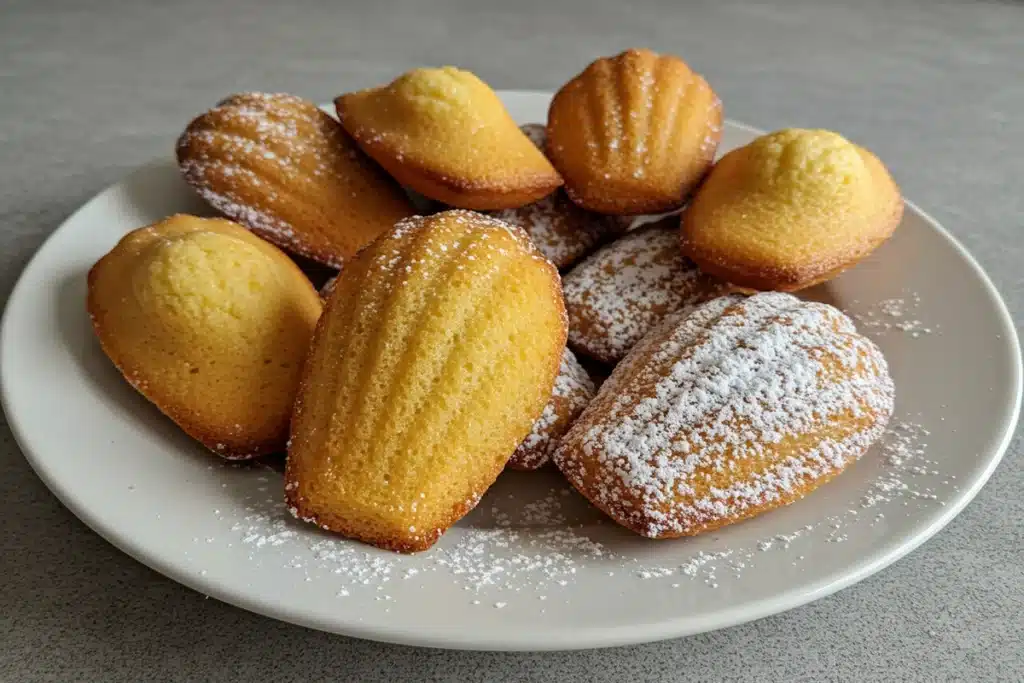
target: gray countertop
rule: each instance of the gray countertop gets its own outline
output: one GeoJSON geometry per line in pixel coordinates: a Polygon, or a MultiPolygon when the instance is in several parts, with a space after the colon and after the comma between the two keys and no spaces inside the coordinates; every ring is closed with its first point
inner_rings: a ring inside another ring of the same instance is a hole
{"type": "MultiPolygon", "coordinates": [[[[247,89],[285,90],[323,101],[341,91],[384,81],[414,65],[452,63],[471,69],[495,87],[554,89],[596,56],[639,45],[680,54],[706,76],[725,101],[727,116],[767,129],[791,125],[833,127],[867,145],[887,161],[907,195],[955,233],[990,273],[1019,325],[1024,318],[1024,192],[1024,6],[1009,1],[796,3],[672,2],[517,0],[426,3],[376,1],[349,7],[330,2],[208,2],[3,0],[0,4],[0,302],[5,302],[21,269],[48,234],[86,198],[168,148],[186,121],[226,93],[247,89]]],[[[108,681],[521,680],[555,681],[708,680],[1023,680],[1024,669],[1024,464],[1019,433],[1001,466],[974,502],[937,537],[885,571],[832,597],[782,615],[715,633],[650,645],[579,653],[525,654],[455,653],[382,645],[315,632],[244,612],[175,584],[114,549],[65,510],[30,471],[4,423],[0,428],[0,680],[108,681]]]]}

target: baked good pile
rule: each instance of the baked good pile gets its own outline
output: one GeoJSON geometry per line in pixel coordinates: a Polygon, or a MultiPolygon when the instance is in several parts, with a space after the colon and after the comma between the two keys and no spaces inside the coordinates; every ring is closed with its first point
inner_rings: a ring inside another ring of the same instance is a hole
{"type": "Polygon", "coordinates": [[[177,215],[127,234],[89,273],[87,304],[100,345],[129,383],[195,439],[224,459],[243,460],[287,452],[283,495],[294,516],[347,537],[403,553],[424,550],[474,507],[503,470],[557,467],[578,491],[620,525],[653,539],[695,535],[792,503],[839,474],[879,439],[893,410],[894,387],[882,352],[839,309],[788,294],[828,280],[861,261],[891,235],[901,220],[903,199],[885,167],[871,152],[830,131],[789,129],[764,135],[714,161],[722,133],[723,105],[709,84],[678,57],[632,49],[591,63],[553,96],[546,124],[517,125],[493,90],[473,74],[453,67],[414,69],[387,85],[336,97],[337,119],[293,94],[234,94],[188,124],[175,148],[183,179],[224,218],[177,215]]]}

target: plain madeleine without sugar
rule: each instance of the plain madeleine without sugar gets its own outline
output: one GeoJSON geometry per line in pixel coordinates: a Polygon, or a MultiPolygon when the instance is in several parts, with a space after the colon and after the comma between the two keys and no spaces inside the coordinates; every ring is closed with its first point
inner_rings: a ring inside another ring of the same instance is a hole
{"type": "Polygon", "coordinates": [[[705,271],[746,289],[794,291],[828,280],[862,260],[889,237],[900,223],[903,209],[901,193],[883,164],[869,151],[833,132],[821,130],[787,129],[759,137],[747,145],[731,151],[716,164],[682,216],[683,252],[705,271]]]}
{"type": "Polygon", "coordinates": [[[842,472],[881,436],[893,410],[893,386],[884,357],[874,343],[857,333],[851,320],[834,307],[780,293],[765,293],[747,297],[733,294],[715,299],[692,310],[676,313],[634,347],[570,429],[553,457],[557,466],[583,495],[623,526],[650,538],[691,537],[795,501],[842,472]]]}
{"type": "Polygon", "coordinates": [[[550,399],[566,337],[566,324],[557,271],[542,257],[520,229],[471,211],[454,210],[403,221],[352,260],[339,275],[315,334],[295,408],[286,472],[286,497],[293,514],[329,530],[388,549],[408,552],[428,549],[448,527],[473,508],[504,467],[550,399]]]}
{"type": "Polygon", "coordinates": [[[283,451],[288,435],[289,419],[309,341],[322,307],[314,287],[285,253],[228,220],[177,215],[128,234],[89,271],[87,305],[100,345],[129,383],[193,437],[222,457],[239,460],[283,451]]]}
{"type": "Polygon", "coordinates": [[[363,149],[400,182],[425,196],[459,208],[486,210],[518,207],[545,197],[562,184],[561,178],[549,161],[520,129],[494,91],[472,73],[452,67],[414,69],[385,86],[341,95],[334,101],[341,123],[363,149]]]}
{"type": "Polygon", "coordinates": [[[336,267],[400,219],[415,212],[403,190],[358,149],[336,120],[308,101],[289,94],[243,93],[229,97],[191,122],[178,140],[176,151],[183,178],[214,208],[282,248],[321,263],[336,267]]]}

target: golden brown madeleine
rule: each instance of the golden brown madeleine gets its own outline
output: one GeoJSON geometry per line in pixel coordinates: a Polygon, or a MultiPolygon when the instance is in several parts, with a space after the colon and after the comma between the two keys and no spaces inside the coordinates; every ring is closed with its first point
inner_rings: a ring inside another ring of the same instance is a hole
{"type": "Polygon", "coordinates": [[[856,332],[851,321],[834,307],[780,293],[765,293],[746,298],[736,294],[715,299],[687,313],[679,312],[640,342],[620,364],[564,438],[553,459],[575,488],[620,524],[646,537],[663,538],[700,534],[792,502],[839,474],[881,436],[893,409],[893,387],[883,355],[871,341],[856,332]]]}
{"type": "Polygon", "coordinates": [[[341,273],[317,329],[296,404],[286,476],[286,497],[294,515],[320,526],[381,547],[401,551],[428,549],[449,526],[469,511],[496,478],[550,398],[567,332],[557,272],[536,250],[521,230],[473,212],[455,210],[403,221],[348,263],[341,273]]]}
{"type": "MultiPolygon", "coordinates": [[[[626,231],[629,225],[616,216],[606,216],[582,209],[570,200],[561,188],[539,200],[521,207],[491,212],[493,216],[524,229],[543,255],[561,270],[567,268],[602,244],[626,231]]],[[[526,124],[520,128],[539,149],[543,150],[546,138],[544,127],[539,124],[526,124]]]]}
{"type": "Polygon", "coordinates": [[[604,363],[615,364],[649,331],[670,314],[684,307],[701,303],[727,291],[724,284],[703,274],[680,253],[679,246],[678,216],[669,216],[657,222],[638,228],[592,254],[563,277],[563,291],[569,319],[569,345],[576,351],[604,363]]]}
{"type": "Polygon", "coordinates": [[[403,184],[425,196],[456,207],[484,210],[518,207],[544,197],[561,185],[561,178],[550,163],[515,123],[496,94],[474,74],[452,67],[415,69],[398,78],[389,85],[342,95],[335,100],[338,115],[345,128],[368,154],[403,184]]]}
{"type": "Polygon", "coordinates": [[[103,350],[132,385],[191,436],[222,457],[241,460],[284,450],[301,368],[322,306],[315,289],[294,263],[281,251],[231,221],[178,215],[129,233],[89,271],[87,307],[103,350]]]}
{"type": "Polygon", "coordinates": [[[528,435],[518,447],[507,464],[509,468],[519,470],[536,470],[548,464],[561,436],[566,432],[596,393],[594,382],[569,349],[564,348],[558,375],[555,381],[550,399],[528,435]]]}
{"type": "Polygon", "coordinates": [[[690,69],[680,58],[632,48],[614,57],[598,59],[559,90],[550,105],[547,131],[549,156],[565,181],[567,192],[574,202],[589,210],[611,214],[650,214],[677,210],[710,168],[721,136],[722,103],[704,79],[690,69]]]}
{"type": "Polygon", "coordinates": [[[286,250],[335,267],[402,218],[415,213],[403,190],[365,156],[334,119],[310,102],[288,94],[245,93],[233,95],[192,121],[177,142],[177,156],[184,179],[214,208],[286,250]]]}
{"type": "Polygon", "coordinates": [[[703,270],[748,289],[794,291],[828,280],[860,261],[891,236],[901,219],[903,204],[899,189],[884,166],[871,152],[830,131],[789,129],[765,135],[721,158],[684,213],[682,248],[703,270]]]}

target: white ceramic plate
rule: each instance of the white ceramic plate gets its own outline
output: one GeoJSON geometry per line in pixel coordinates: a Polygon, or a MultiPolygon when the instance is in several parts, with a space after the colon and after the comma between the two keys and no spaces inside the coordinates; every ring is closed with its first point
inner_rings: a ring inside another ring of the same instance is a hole
{"type": "MultiPolygon", "coordinates": [[[[1014,326],[996,291],[975,262],[940,226],[911,204],[894,238],[858,267],[810,294],[850,311],[886,352],[897,387],[897,410],[891,434],[839,478],[793,506],[692,540],[656,541],[640,539],[604,520],[552,472],[504,475],[474,511],[427,553],[403,557],[340,540],[291,519],[282,508],[280,475],[269,467],[224,465],[185,436],[122,380],[95,342],[84,307],[87,269],[125,233],[175,212],[206,212],[167,158],[157,161],[95,196],[56,231],[26,268],[10,299],[0,332],[3,405],[18,442],[40,477],[77,516],[123,551],[183,584],[243,608],[295,623],[354,636],[419,645],[489,649],[556,649],[607,646],[675,637],[728,626],[798,606],[861,580],[897,559],[937,532],[968,503],[994,470],[1012,434],[1021,399],[1021,363],[1014,326]]],[[[520,122],[545,120],[548,94],[507,91],[502,96],[520,122]]],[[[752,139],[755,130],[727,123],[723,151],[752,139]]]]}

